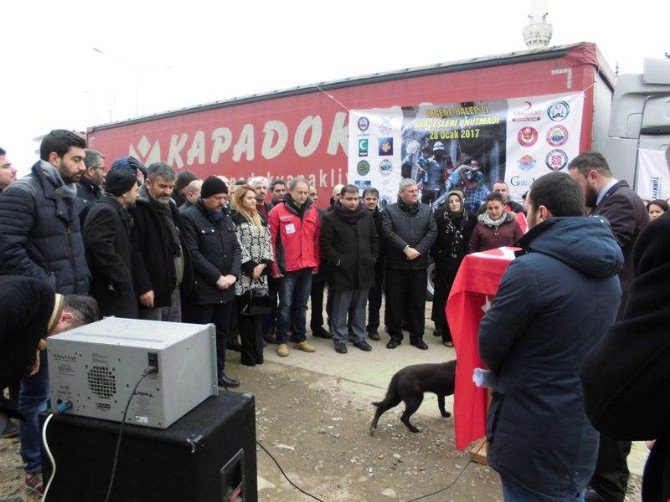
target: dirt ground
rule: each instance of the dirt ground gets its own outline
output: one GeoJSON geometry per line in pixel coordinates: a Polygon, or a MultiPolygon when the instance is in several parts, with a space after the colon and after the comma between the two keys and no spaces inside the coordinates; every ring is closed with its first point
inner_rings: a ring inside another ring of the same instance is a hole
{"type": "MultiPolygon", "coordinates": [[[[304,490],[325,501],[360,501],[409,500],[440,490],[444,490],[423,500],[442,501],[501,501],[498,476],[489,468],[469,462],[467,453],[456,452],[453,447],[453,420],[421,415],[422,409],[414,416],[414,422],[423,432],[413,435],[398,420],[401,406],[382,416],[375,436],[367,434],[373,410],[369,400],[351,391],[345,379],[268,361],[264,365],[250,368],[239,365],[239,355],[231,354],[229,371],[244,383],[239,391],[252,393],[256,396],[257,436],[260,443],[272,453],[292,481],[304,490]]],[[[38,501],[38,497],[28,493],[22,486],[22,469],[17,440],[0,440],[0,501],[38,501]]],[[[265,452],[257,447],[259,500],[278,502],[291,502],[311,499],[291,487],[265,452]]],[[[639,500],[639,478],[633,476],[631,501],[639,500]]],[[[378,388],[378,397],[383,397],[385,388],[378,388]]],[[[423,407],[433,406],[433,402],[425,402],[423,407]]]]}

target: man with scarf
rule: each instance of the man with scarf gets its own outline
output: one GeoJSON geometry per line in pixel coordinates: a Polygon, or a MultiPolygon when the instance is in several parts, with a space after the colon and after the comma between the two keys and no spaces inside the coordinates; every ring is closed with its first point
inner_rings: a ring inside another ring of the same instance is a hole
{"type": "Polygon", "coordinates": [[[434,336],[441,336],[444,344],[448,346],[453,346],[451,335],[445,314],[445,306],[458,269],[465,255],[472,230],[476,222],[476,218],[465,210],[462,191],[452,190],[447,195],[446,204],[435,212],[435,217],[437,229],[437,240],[431,251],[431,255],[436,265],[434,298],[431,317],[435,324],[434,336]]]}
{"type": "Polygon", "coordinates": [[[171,197],[176,181],[176,172],[164,162],[156,162],[147,167],[147,177],[139,192],[135,207],[130,209],[133,219],[133,227],[131,235],[133,277],[139,301],[139,319],[180,322],[182,317],[180,289],[189,263],[182,238],[180,213],[171,197]]]}
{"type": "Polygon", "coordinates": [[[320,222],[318,213],[309,196],[309,186],[304,177],[290,179],[288,186],[289,191],[282,201],[271,210],[268,217],[275,260],[271,266],[271,273],[274,278],[281,278],[279,289],[279,301],[277,335],[277,354],[281,357],[288,356],[288,335],[291,330],[296,349],[310,353],[316,350],[306,339],[306,310],[311,288],[312,275],[318,272],[320,260],[320,222]]]}
{"type": "MultiPolygon", "coordinates": [[[[40,160],[34,164],[30,174],[7,187],[0,195],[0,270],[3,275],[17,275],[35,278],[51,286],[57,293],[84,295],[88,294],[90,274],[86,263],[79,216],[83,205],[77,197],[76,185],[85,170],[85,140],[73,132],[65,130],[54,130],[44,137],[40,147],[40,160]]],[[[48,369],[43,355],[40,369],[35,375],[23,377],[19,398],[19,411],[27,418],[20,428],[22,458],[26,464],[26,483],[32,489],[41,489],[41,466],[40,433],[37,415],[46,409],[48,390],[48,369]]]]}
{"type": "Polygon", "coordinates": [[[415,180],[405,178],[400,181],[398,203],[390,204],[382,213],[382,233],[386,243],[386,301],[385,322],[390,338],[386,348],[395,350],[402,342],[402,321],[406,322],[410,329],[410,343],[421,350],[427,350],[428,347],[423,340],[425,325],[425,308],[427,277],[428,255],[437,238],[437,230],[430,206],[418,202],[419,189],[415,180]]]}
{"type": "Polygon", "coordinates": [[[329,287],[333,292],[333,305],[331,327],[336,352],[343,354],[347,352],[346,341],[348,332],[347,323],[347,312],[350,316],[349,322],[354,338],[353,345],[363,351],[373,350],[366,340],[365,315],[368,291],[375,283],[375,265],[379,252],[379,240],[372,214],[364,205],[360,204],[358,189],[353,185],[347,185],[342,188],[339,199],[334,205],[334,209],[324,217],[321,235],[321,249],[323,266],[327,266],[329,287]]]}
{"type": "Polygon", "coordinates": [[[236,232],[236,227],[230,216],[227,208],[228,198],[228,188],[226,183],[216,176],[210,176],[203,183],[200,197],[195,204],[184,211],[184,229],[187,243],[193,262],[195,284],[194,293],[185,317],[187,321],[200,324],[213,323],[216,327],[217,364],[218,384],[227,388],[240,386],[240,382],[225,375],[225,353],[235,301],[235,282],[239,279],[241,272],[241,249],[236,232]]]}

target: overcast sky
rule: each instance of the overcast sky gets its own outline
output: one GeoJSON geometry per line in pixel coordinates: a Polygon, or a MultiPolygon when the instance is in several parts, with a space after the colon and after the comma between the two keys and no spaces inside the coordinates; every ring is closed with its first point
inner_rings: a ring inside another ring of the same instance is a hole
{"type": "MultiPolygon", "coordinates": [[[[337,2],[280,2],[276,0],[159,2],[117,0],[113,2],[63,0],[54,2],[5,2],[2,9],[0,59],[0,145],[23,174],[36,159],[34,138],[56,128],[84,130],[89,126],[236,97],[373,73],[525,50],[522,34],[531,6],[530,0],[503,1],[485,0],[426,2],[385,0],[341,0],[337,2]]],[[[618,5],[582,0],[548,0],[548,20],[553,26],[552,46],[595,41],[613,70],[618,62],[620,73],[640,73],[644,57],[662,58],[670,49],[667,24],[670,17],[670,3],[644,0],[618,5]]]]}

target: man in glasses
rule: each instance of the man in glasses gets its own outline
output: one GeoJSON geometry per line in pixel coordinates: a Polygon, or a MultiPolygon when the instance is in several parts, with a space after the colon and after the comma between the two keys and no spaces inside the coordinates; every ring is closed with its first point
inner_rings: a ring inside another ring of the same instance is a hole
{"type": "Polygon", "coordinates": [[[86,168],[77,185],[77,197],[83,200],[86,208],[82,210],[81,217],[82,224],[87,212],[93,205],[101,199],[104,193],[103,189],[106,176],[105,157],[100,152],[86,148],[85,153],[84,164],[86,168]]]}

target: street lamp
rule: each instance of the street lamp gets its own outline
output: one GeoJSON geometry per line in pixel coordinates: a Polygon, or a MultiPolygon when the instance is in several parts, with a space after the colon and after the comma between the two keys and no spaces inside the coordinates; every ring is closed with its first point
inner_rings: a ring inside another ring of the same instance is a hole
{"type": "Polygon", "coordinates": [[[91,50],[101,55],[105,56],[130,69],[134,72],[135,86],[134,93],[135,91],[135,115],[139,117],[139,69],[125,61],[111,55],[97,48],[93,47],[92,46],[91,50]]]}

